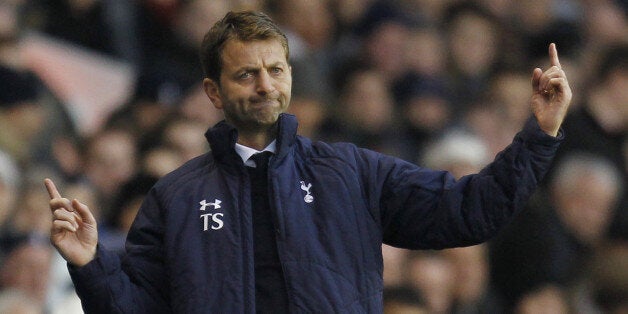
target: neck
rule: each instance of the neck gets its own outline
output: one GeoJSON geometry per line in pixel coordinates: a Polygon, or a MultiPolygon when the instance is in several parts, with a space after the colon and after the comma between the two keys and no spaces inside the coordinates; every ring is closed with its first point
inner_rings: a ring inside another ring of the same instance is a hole
{"type": "Polygon", "coordinates": [[[625,123],[624,116],[621,111],[622,104],[619,104],[613,101],[610,97],[603,93],[599,92],[597,93],[593,93],[590,99],[589,111],[604,130],[610,133],[619,133],[625,130],[625,123]]]}
{"type": "Polygon", "coordinates": [[[275,125],[267,130],[263,131],[238,130],[238,138],[237,142],[242,145],[255,149],[260,151],[267,147],[275,138],[277,133],[275,125]]]}

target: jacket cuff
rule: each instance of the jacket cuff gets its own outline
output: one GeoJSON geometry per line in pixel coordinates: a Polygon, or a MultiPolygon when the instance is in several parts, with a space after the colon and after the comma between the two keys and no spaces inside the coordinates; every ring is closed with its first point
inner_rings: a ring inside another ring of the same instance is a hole
{"type": "Polygon", "coordinates": [[[557,145],[562,142],[565,136],[564,131],[561,126],[556,137],[554,137],[544,132],[540,127],[535,117],[531,116],[526,122],[522,131],[520,135],[524,142],[530,142],[543,145],[552,146],[557,145]]]}
{"type": "Polygon", "coordinates": [[[77,293],[80,296],[94,292],[105,286],[108,275],[117,271],[121,266],[118,255],[105,249],[101,244],[98,244],[95,258],[84,266],[78,267],[69,263],[67,265],[69,272],[77,293]]]}

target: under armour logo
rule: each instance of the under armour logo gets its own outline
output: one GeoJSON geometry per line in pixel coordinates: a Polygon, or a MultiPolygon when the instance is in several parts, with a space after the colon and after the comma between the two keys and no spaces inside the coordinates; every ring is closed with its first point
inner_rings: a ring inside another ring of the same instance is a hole
{"type": "Polygon", "coordinates": [[[306,203],[310,203],[314,201],[314,197],[311,194],[310,190],[312,186],[311,182],[306,185],[305,181],[300,181],[301,185],[301,189],[306,192],[306,195],[304,196],[304,200],[306,203]]]}
{"type": "MultiPolygon", "coordinates": [[[[219,212],[215,213],[211,213],[201,214],[200,217],[203,223],[203,231],[206,231],[210,229],[215,230],[221,229],[224,225],[223,218],[224,214],[219,212]]],[[[221,200],[217,199],[213,202],[208,203],[205,199],[198,203],[202,206],[198,209],[201,211],[205,211],[208,206],[213,207],[214,210],[221,208],[221,200]]]]}
{"type": "Polygon", "coordinates": [[[221,200],[217,199],[216,198],[214,202],[207,203],[205,199],[199,203],[201,206],[200,210],[203,211],[205,211],[207,206],[213,206],[215,210],[221,208],[220,203],[221,205],[221,200]]]}

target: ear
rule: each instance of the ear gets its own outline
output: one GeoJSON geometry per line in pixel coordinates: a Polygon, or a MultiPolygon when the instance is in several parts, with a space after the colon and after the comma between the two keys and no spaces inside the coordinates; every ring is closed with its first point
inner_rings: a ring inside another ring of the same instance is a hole
{"type": "Polygon", "coordinates": [[[203,81],[203,87],[206,94],[213,104],[215,108],[219,109],[223,109],[222,100],[220,95],[219,86],[216,82],[206,77],[203,81]]]}

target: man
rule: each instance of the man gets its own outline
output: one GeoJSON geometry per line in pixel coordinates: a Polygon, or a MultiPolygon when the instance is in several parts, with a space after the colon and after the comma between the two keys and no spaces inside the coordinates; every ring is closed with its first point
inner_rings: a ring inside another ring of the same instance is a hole
{"type": "Polygon", "coordinates": [[[291,78],[286,37],[268,17],[258,12],[227,13],[206,35],[201,55],[205,72],[204,89],[214,105],[225,112],[225,120],[206,132],[212,151],[194,159],[160,180],[149,192],[127,237],[127,253],[123,262],[98,244],[96,223],[88,207],[78,201],[62,198],[51,180],[46,180],[54,220],[51,241],[68,262],[71,274],[86,313],[181,313],[382,312],[382,243],[413,249],[443,248],[481,243],[491,237],[521,208],[548,166],[560,140],[559,129],[571,98],[571,92],[559,62],[555,46],[550,46],[551,69],[535,69],[532,76],[533,92],[531,103],[535,116],[507,149],[490,165],[477,175],[466,177],[457,182],[447,172],[427,170],[406,162],[349,144],[327,144],[296,136],[297,122],[293,116],[283,114],[290,102],[291,78]],[[269,162],[260,161],[262,154],[251,156],[261,150],[273,152],[269,162]]]}

